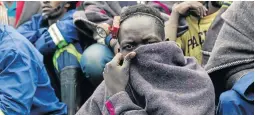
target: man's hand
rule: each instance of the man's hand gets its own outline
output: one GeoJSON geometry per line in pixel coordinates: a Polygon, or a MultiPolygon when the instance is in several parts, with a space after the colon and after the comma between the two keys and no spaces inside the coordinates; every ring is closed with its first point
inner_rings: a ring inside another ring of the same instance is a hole
{"type": "Polygon", "coordinates": [[[127,85],[129,78],[129,72],[130,60],[134,58],[136,54],[135,52],[131,52],[124,57],[123,56],[121,53],[117,53],[115,57],[108,63],[106,65],[104,69],[103,75],[105,82],[105,83],[107,90],[107,95],[110,96],[111,96],[121,91],[125,91],[125,89],[127,85]],[[120,63],[124,60],[123,64],[121,66],[120,63]]]}
{"type": "Polygon", "coordinates": [[[178,4],[174,4],[173,7],[173,12],[175,12],[183,15],[189,10],[194,10],[197,14],[198,15],[201,17],[202,17],[206,16],[206,12],[208,11],[206,7],[205,6],[204,7],[202,3],[195,1],[185,1],[187,2],[182,2],[178,4]]]}

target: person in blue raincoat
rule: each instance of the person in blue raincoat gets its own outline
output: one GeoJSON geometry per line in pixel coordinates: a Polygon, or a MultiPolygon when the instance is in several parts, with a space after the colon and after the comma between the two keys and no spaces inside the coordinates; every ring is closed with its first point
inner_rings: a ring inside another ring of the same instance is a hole
{"type": "Polygon", "coordinates": [[[59,101],[55,94],[54,89],[51,87],[50,80],[43,63],[43,57],[26,38],[16,31],[13,27],[5,25],[0,25],[0,85],[1,83],[0,92],[0,115],[30,115],[56,114],[60,115],[67,114],[67,106],[59,101]]]}
{"type": "Polygon", "coordinates": [[[60,84],[61,100],[67,104],[68,108],[68,114],[73,115],[82,103],[81,101],[80,90],[81,83],[80,77],[82,77],[81,69],[79,64],[82,51],[82,47],[81,46],[78,38],[77,31],[73,23],[73,18],[72,16],[75,11],[76,5],[77,2],[73,1],[41,1],[42,10],[42,14],[37,14],[32,17],[30,21],[27,22],[20,26],[17,30],[23,35],[38,49],[40,53],[44,55],[45,59],[45,63],[50,74],[54,73],[56,71],[58,77],[56,81],[60,84]],[[54,69],[51,67],[54,66],[54,69]]]}
{"type": "Polygon", "coordinates": [[[217,109],[216,115],[254,115],[254,103],[253,105],[254,99],[254,71],[251,71],[238,80],[234,85],[231,90],[226,91],[221,94],[220,96],[220,100],[219,105],[217,109]]]}

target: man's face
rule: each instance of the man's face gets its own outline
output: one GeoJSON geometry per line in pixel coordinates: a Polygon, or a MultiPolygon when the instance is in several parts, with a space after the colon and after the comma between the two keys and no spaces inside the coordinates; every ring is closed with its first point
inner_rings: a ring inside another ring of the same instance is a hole
{"type": "Polygon", "coordinates": [[[118,37],[120,46],[120,53],[124,54],[122,55],[124,56],[130,52],[134,50],[141,45],[144,45],[152,43],[161,42],[164,36],[160,35],[159,34],[157,31],[158,26],[155,22],[155,21],[156,20],[149,16],[137,16],[126,19],[122,24],[121,24],[118,37]]]}
{"type": "Polygon", "coordinates": [[[43,16],[48,18],[49,19],[53,19],[58,18],[63,12],[63,7],[62,9],[58,7],[61,5],[60,4],[64,1],[41,1],[42,13],[43,16]]]}
{"type": "Polygon", "coordinates": [[[53,7],[54,8],[55,8],[63,1],[41,1],[42,7],[45,6],[49,5],[53,7]]]}

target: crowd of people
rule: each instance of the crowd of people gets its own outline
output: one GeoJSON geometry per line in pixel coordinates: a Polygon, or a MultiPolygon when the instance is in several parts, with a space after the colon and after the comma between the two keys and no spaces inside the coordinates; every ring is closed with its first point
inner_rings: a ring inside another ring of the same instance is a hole
{"type": "Polygon", "coordinates": [[[0,1],[0,84],[0,115],[90,115],[148,115],[254,115],[254,1],[125,1],[0,1]]]}

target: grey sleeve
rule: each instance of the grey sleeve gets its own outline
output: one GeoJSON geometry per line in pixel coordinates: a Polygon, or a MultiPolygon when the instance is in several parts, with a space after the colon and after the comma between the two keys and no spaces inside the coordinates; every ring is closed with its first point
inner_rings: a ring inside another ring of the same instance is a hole
{"type": "Polygon", "coordinates": [[[126,91],[122,91],[118,93],[113,95],[113,96],[108,99],[105,103],[106,109],[108,110],[109,114],[112,114],[114,111],[114,114],[119,115],[147,115],[147,112],[142,108],[133,103],[126,91]]]}
{"type": "Polygon", "coordinates": [[[77,115],[100,115],[101,113],[101,112],[97,104],[93,99],[91,96],[79,110],[76,114],[77,115]]]}

